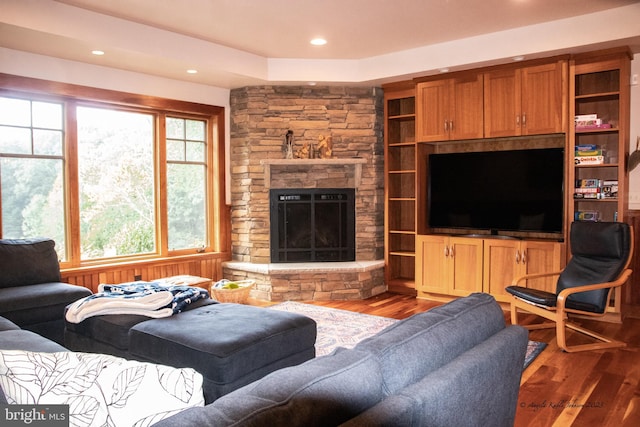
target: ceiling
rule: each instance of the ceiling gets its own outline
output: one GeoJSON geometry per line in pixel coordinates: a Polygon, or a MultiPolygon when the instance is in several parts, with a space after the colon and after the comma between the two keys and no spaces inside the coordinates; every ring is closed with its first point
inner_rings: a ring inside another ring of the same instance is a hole
{"type": "MultiPolygon", "coordinates": [[[[550,53],[547,47],[528,47],[527,33],[534,30],[543,32],[538,38],[553,37],[547,29],[570,27],[571,19],[640,3],[640,0],[394,0],[25,0],[0,0],[0,47],[59,58],[227,88],[267,82],[325,81],[378,82],[421,71],[509,58],[517,37],[525,37],[523,48],[528,57],[536,51],[550,53]],[[503,58],[497,53],[483,58],[475,56],[474,42],[490,41],[495,34],[504,36],[496,47],[504,52],[503,58]],[[323,46],[313,46],[308,42],[315,37],[325,38],[329,42],[323,46]],[[90,55],[92,48],[106,51],[104,56],[90,55]],[[187,68],[198,69],[197,75],[186,75],[187,68]],[[465,59],[456,57],[453,51],[466,55],[465,59]]],[[[640,25],[636,15],[637,33],[626,39],[635,51],[640,51],[640,25]]],[[[576,47],[579,42],[567,41],[559,50],[576,47]]],[[[583,27],[585,40],[593,29],[583,27]]],[[[637,15],[640,8],[628,9],[637,15]]]]}

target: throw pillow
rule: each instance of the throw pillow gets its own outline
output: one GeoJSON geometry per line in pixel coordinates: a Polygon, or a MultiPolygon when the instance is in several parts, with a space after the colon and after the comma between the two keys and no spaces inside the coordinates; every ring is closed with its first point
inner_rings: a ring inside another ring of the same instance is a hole
{"type": "Polygon", "coordinates": [[[203,376],[191,368],[179,368],[128,360],[108,355],[72,352],[43,353],[15,350],[0,350],[0,384],[9,404],[69,404],[70,425],[83,426],[147,426],[187,408],[204,405],[202,386],[203,376]]]}

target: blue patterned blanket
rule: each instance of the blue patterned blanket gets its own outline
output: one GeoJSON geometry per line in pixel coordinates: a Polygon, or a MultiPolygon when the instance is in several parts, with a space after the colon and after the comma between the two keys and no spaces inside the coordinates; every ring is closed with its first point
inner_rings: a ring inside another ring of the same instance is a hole
{"type": "Polygon", "coordinates": [[[156,318],[167,317],[182,311],[192,303],[201,299],[210,298],[207,290],[197,287],[166,284],[155,282],[143,282],[139,281],[114,285],[110,284],[99,284],[98,292],[72,303],[67,309],[66,318],[69,322],[78,323],[87,318],[93,316],[109,314],[136,314],[156,318]]]}

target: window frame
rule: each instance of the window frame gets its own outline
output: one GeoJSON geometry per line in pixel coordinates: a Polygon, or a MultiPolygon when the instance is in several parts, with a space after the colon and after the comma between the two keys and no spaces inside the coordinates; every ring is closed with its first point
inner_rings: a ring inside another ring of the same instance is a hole
{"type": "Polygon", "coordinates": [[[204,253],[230,253],[230,227],[229,210],[225,200],[225,178],[224,107],[189,102],[69,84],[0,73],[0,96],[16,97],[53,102],[63,103],[64,123],[65,226],[67,242],[67,260],[61,263],[61,269],[111,264],[130,263],[136,261],[204,253]],[[155,115],[155,175],[156,193],[155,197],[156,219],[156,253],[124,256],[81,261],[80,256],[80,223],[77,157],[77,132],[75,112],[77,106],[84,106],[142,112],[155,115]],[[203,120],[207,123],[206,176],[207,245],[203,248],[182,249],[170,251],[168,245],[167,177],[166,134],[166,117],[173,117],[203,120]]]}

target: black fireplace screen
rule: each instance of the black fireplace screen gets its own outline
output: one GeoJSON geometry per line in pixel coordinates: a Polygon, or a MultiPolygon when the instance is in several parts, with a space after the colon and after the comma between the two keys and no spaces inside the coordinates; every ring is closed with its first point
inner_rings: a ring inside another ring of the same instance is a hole
{"type": "Polygon", "coordinates": [[[355,261],[355,189],[271,189],[270,194],[270,204],[271,262],[306,262],[355,261]]]}

